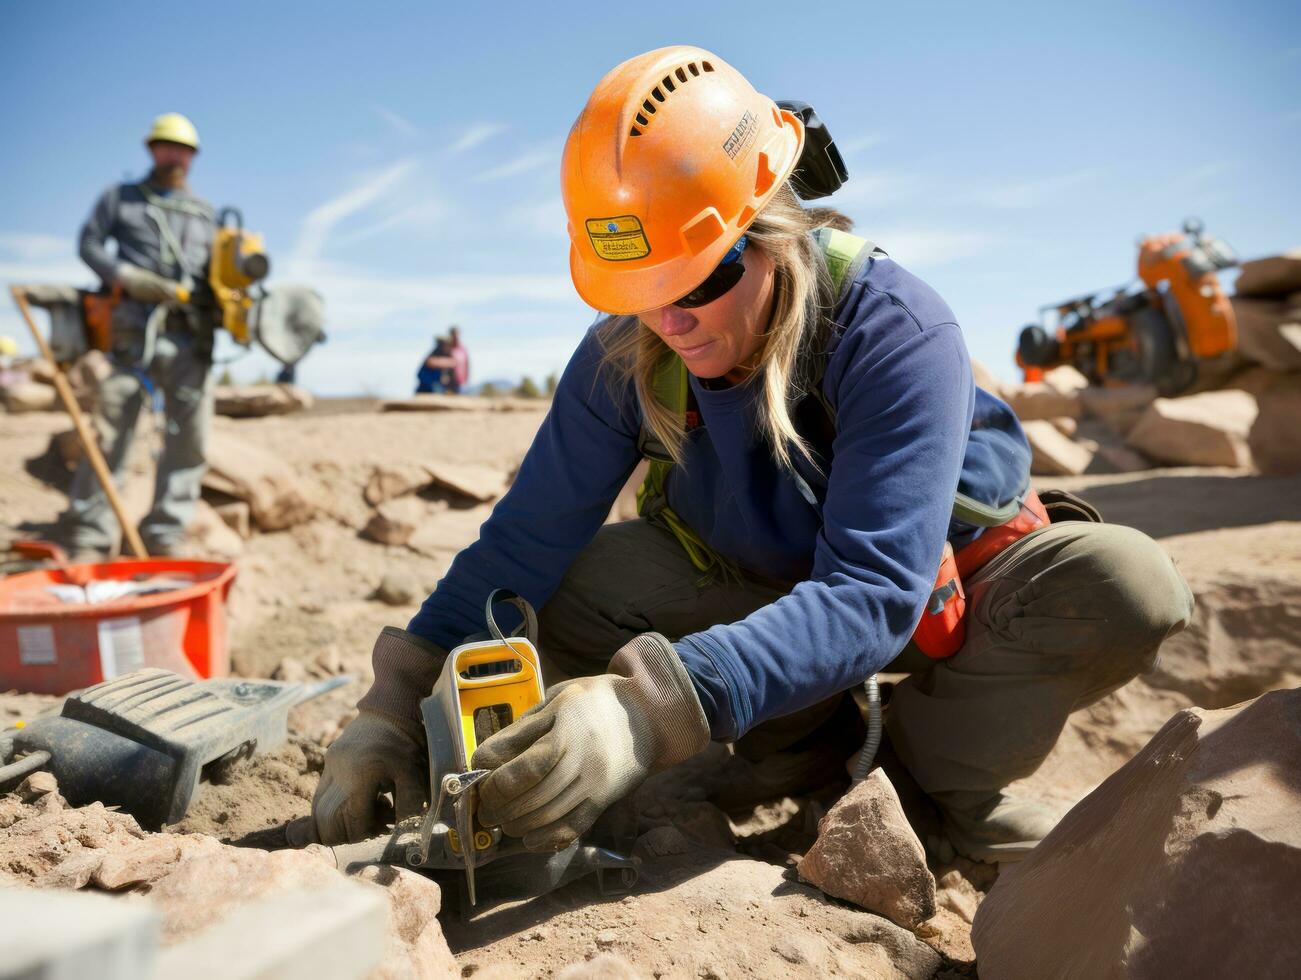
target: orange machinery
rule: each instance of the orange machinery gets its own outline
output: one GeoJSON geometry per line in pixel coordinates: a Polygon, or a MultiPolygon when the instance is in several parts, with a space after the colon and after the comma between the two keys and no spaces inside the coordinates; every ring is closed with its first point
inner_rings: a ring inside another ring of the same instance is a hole
{"type": "Polygon", "coordinates": [[[1138,277],[1141,288],[1128,283],[1103,300],[1101,291],[1041,308],[1041,322],[1049,313],[1056,316],[1055,328],[1039,323],[1027,325],[1020,333],[1016,358],[1028,381],[1039,380],[1046,369],[1071,363],[1094,384],[1149,382],[1163,395],[1175,395],[1191,386],[1198,376],[1198,363],[1227,353],[1236,347],[1236,324],[1233,310],[1216,274],[1237,264],[1236,256],[1222,241],[1203,234],[1202,222],[1190,218],[1181,233],[1160,234],[1143,239],[1139,244],[1138,277]]]}

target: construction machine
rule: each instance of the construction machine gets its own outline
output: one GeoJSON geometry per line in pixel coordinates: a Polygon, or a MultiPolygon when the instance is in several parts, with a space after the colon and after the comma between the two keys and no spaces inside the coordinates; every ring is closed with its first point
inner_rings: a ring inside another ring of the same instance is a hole
{"type": "Polygon", "coordinates": [[[1238,265],[1235,254],[1224,242],[1205,234],[1201,221],[1189,218],[1181,232],[1148,236],[1139,242],[1137,279],[1115,289],[1098,291],[1040,308],[1040,321],[1022,328],[1015,357],[1028,382],[1041,379],[1044,371],[1065,364],[1073,365],[1095,386],[1150,382],[1162,396],[1176,395],[1192,386],[1198,377],[1198,364],[1228,353],[1236,348],[1236,324],[1233,309],[1218,279],[1218,272],[1238,265]]]}

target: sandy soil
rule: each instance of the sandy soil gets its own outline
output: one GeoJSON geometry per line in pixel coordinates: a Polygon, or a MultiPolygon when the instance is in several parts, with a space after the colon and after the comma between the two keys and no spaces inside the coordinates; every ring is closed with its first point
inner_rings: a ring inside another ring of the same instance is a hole
{"type": "MultiPolygon", "coordinates": [[[[974,975],[968,925],[975,906],[998,870],[959,859],[939,833],[934,814],[885,747],[882,755],[941,882],[941,913],[915,936],[798,883],[791,865],[813,840],[817,819],[844,789],[842,760],[792,758],[775,765],[792,777],[760,785],[743,762],[720,747],[645,786],[637,795],[636,825],[643,880],[633,896],[600,896],[589,879],[539,899],[498,909],[466,924],[451,910],[441,919],[464,976],[550,976],[591,957],[619,955],[642,975],[712,977],[974,975]],[[817,785],[796,786],[812,771],[825,774],[817,785]]],[[[442,457],[512,471],[543,415],[539,412],[380,415],[368,403],[325,404],[305,415],[217,422],[217,429],[273,451],[292,466],[315,499],[331,501],[327,513],[288,531],[255,535],[245,543],[232,603],[232,661],[240,674],[300,679],[350,672],[357,682],[291,713],[291,743],[271,755],[237,766],[204,792],[176,830],[261,848],[285,847],[285,823],[308,813],[325,748],[343,728],[370,679],[369,648],[382,625],[404,625],[460,548],[473,540],[491,505],[462,506],[433,494],[426,500],[428,528],[409,546],[380,546],[359,535],[370,512],[361,493],[375,466],[442,457]],[[386,574],[409,583],[412,601],[391,607],[373,596],[386,574]]],[[[1142,473],[1040,481],[1082,492],[1112,521],[1140,527],[1169,550],[1199,599],[1195,626],[1166,645],[1158,668],[1070,720],[1056,749],[1023,789],[1066,807],[1130,758],[1174,711],[1191,704],[1215,708],[1301,681],[1301,478],[1266,478],[1225,470],[1155,470],[1142,473]]],[[[0,416],[0,541],[39,529],[61,511],[66,473],[26,462],[43,456],[53,434],[69,428],[60,414],[0,416]]],[[[126,493],[134,514],[148,506],[150,431],[144,421],[126,493]]],[[[0,693],[0,726],[54,708],[58,699],[0,693]]]]}

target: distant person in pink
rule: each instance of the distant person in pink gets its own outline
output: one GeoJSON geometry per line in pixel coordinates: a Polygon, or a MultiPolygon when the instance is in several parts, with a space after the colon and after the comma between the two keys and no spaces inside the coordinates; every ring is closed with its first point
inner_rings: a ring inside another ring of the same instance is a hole
{"type": "Polygon", "coordinates": [[[468,352],[461,342],[459,328],[454,325],[449,328],[448,342],[448,354],[453,362],[447,385],[447,390],[452,393],[461,393],[463,387],[469,380],[469,361],[468,352]]]}

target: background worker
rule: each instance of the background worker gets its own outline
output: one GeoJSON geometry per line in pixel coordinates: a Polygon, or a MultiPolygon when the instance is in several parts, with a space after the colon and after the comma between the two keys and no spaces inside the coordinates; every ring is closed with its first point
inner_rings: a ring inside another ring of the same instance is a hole
{"type": "MultiPolygon", "coordinates": [[[[155,391],[162,394],[165,426],[152,507],[138,528],[150,555],[172,555],[183,550],[185,532],[197,506],[205,463],[205,447],[212,411],[210,372],[214,339],[211,327],[204,325],[183,305],[191,292],[204,286],[215,225],[213,206],[191,193],[186,179],[200,144],[196,129],[185,116],[171,112],[157,117],[145,140],[153,165],[145,179],[111,186],[98,200],[80,233],[80,256],[98,275],[105,289],[121,296],[113,312],[110,355],[114,371],[99,387],[96,418],[101,447],[115,478],[119,479],[131,446],[140,409],[155,391]],[[110,238],[117,244],[115,254],[106,246],[110,238]]],[[[83,459],[74,477],[68,509],[61,515],[56,536],[71,553],[86,560],[113,549],[121,530],[89,463],[83,459]]]]}
{"type": "Polygon", "coordinates": [[[778,108],[721,59],[694,47],[655,50],[618,66],[601,81],[569,135],[562,170],[574,285],[587,303],[609,313],[580,343],[511,489],[405,630],[386,628],[374,647],[375,680],[355,719],[329,751],[313,807],[318,833],[327,844],[373,833],[378,793],[392,788],[400,816],[418,811],[428,785],[417,703],[433,686],[448,648],[480,629],[484,601],[493,588],[511,588],[539,606],[547,697],[542,705],[480,745],[471,764],[495,770],[480,783],[479,818],[536,849],[563,848],[646,777],[722,739],[754,758],[811,739],[839,740],[848,690],[879,670],[911,671],[889,704],[888,730],[899,758],[939,807],[956,848],[971,858],[1008,861],[1026,853],[1054,825],[1055,813],[1004,791],[1046,757],[1069,716],[1151,665],[1163,640],[1189,623],[1192,595],[1162,549],[1134,529],[1077,519],[1050,524],[1029,488],[1029,450],[1016,417],[1005,404],[976,387],[955,315],[933,290],[883,254],[860,249],[846,265],[832,229],[847,222],[834,211],[801,207],[792,188],[807,133],[799,115],[778,108]],[[929,610],[946,541],[962,554],[983,541],[1001,546],[967,579],[966,643],[948,659],[929,660],[910,639],[929,610]],[[608,508],[652,438],[672,464],[647,496],[640,519],[602,527],[608,508]],[[685,365],[684,409],[663,398],[685,365]],[[1013,517],[987,529],[974,518],[1006,508],[1013,517]],[[974,505],[960,515],[959,492],[974,505]]]}
{"type": "Polygon", "coordinates": [[[461,393],[464,385],[468,383],[469,375],[469,362],[468,351],[462,343],[458,325],[454,325],[449,328],[448,339],[448,351],[453,363],[447,379],[447,390],[452,393],[461,393]]]}
{"type": "Polygon", "coordinates": [[[451,353],[450,338],[435,335],[431,352],[423,359],[417,373],[416,394],[429,393],[442,393],[448,391],[449,380],[456,363],[451,353]]]}

